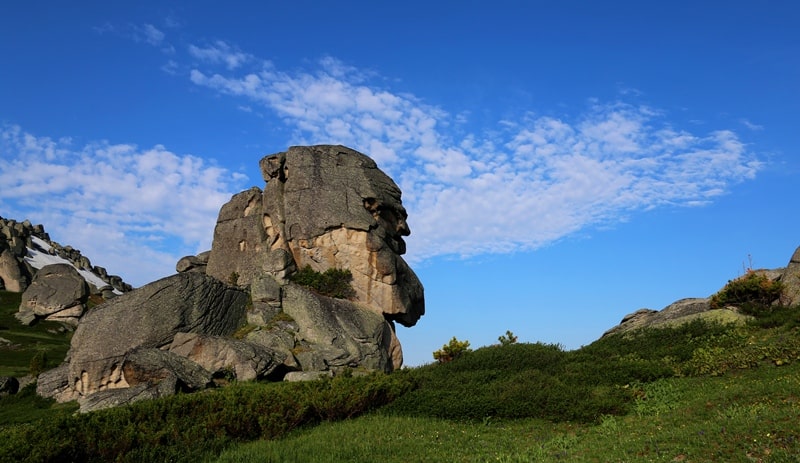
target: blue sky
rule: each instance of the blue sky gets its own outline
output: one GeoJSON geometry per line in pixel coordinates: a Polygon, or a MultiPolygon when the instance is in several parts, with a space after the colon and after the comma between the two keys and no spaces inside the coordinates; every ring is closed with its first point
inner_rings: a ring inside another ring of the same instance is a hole
{"type": "Polygon", "coordinates": [[[680,298],[709,296],[751,262],[754,267],[783,267],[800,242],[795,183],[800,173],[798,115],[800,111],[800,7],[791,1],[757,2],[522,2],[501,0],[492,2],[134,2],[83,2],[81,8],[56,2],[18,2],[3,6],[0,23],[0,216],[43,223],[55,240],[72,246],[137,286],[172,273],[178,257],[209,249],[218,208],[234,193],[262,183],[257,160],[296,144],[341,143],[368,154],[401,186],[411,228],[406,257],[426,287],[427,313],[415,327],[398,331],[409,365],[432,362],[431,353],[454,335],[477,346],[492,344],[509,328],[523,341],[559,343],[570,349],[592,342],[626,314],[643,307],[659,309],[680,298]]]}

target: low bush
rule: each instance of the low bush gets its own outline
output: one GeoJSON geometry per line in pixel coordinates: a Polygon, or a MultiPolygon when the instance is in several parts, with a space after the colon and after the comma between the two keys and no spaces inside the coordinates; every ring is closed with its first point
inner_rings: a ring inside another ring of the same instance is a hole
{"type": "Polygon", "coordinates": [[[771,280],[764,274],[748,269],[745,275],[730,281],[717,293],[712,296],[710,300],[711,308],[716,309],[723,308],[727,306],[734,306],[746,313],[752,315],[759,315],[770,310],[771,305],[776,301],[780,300],[784,287],[781,282],[771,280]]]}
{"type": "Polygon", "coordinates": [[[355,297],[355,291],[352,287],[352,273],[347,269],[342,269],[330,268],[321,273],[312,269],[310,265],[306,266],[291,276],[290,280],[295,283],[313,290],[318,293],[325,296],[343,299],[349,299],[355,297]]]}
{"type": "Polygon", "coordinates": [[[28,462],[81,462],[202,461],[209,455],[218,453],[232,442],[276,438],[298,427],[326,420],[339,420],[355,416],[385,404],[413,388],[414,382],[403,373],[393,375],[377,374],[348,378],[340,377],[311,382],[270,384],[240,383],[222,389],[137,403],[132,405],[72,416],[60,416],[26,425],[0,428],[0,454],[9,461],[28,462]]]}

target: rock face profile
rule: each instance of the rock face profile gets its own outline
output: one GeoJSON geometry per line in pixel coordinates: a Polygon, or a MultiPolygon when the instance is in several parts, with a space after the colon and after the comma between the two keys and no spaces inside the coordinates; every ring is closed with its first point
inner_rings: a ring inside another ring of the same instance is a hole
{"type": "MultiPolygon", "coordinates": [[[[404,237],[410,233],[398,186],[366,156],[344,146],[296,147],[262,159],[260,165],[266,184],[264,190],[255,187],[233,196],[220,210],[211,250],[196,256],[186,256],[176,263],[177,274],[118,296],[88,311],[78,322],[65,364],[39,375],[37,393],[60,401],[79,400],[82,412],[207,387],[223,380],[294,380],[333,375],[348,369],[389,372],[402,366],[402,349],[395,333],[395,322],[412,327],[424,313],[423,286],[401,256],[405,251],[404,237]],[[351,299],[335,299],[293,282],[291,277],[306,266],[319,273],[331,269],[350,271],[352,291],[351,299]]],[[[40,311],[44,298],[30,296],[31,312],[40,311]]],[[[68,306],[73,302],[59,302],[60,306],[68,306]]]]}
{"type": "Polygon", "coordinates": [[[266,185],[264,189],[252,188],[236,195],[221,208],[205,270],[207,274],[227,283],[252,286],[254,308],[269,317],[281,311],[281,288],[295,271],[308,266],[319,273],[331,269],[347,269],[352,273],[355,296],[347,305],[354,310],[370,310],[388,322],[388,339],[371,334],[378,342],[390,346],[391,369],[402,365],[402,351],[394,331],[394,322],[412,327],[424,313],[424,296],[422,284],[401,256],[406,250],[403,237],[410,234],[399,188],[368,156],[343,146],[320,145],[305,147],[291,147],[287,151],[264,157],[259,163],[266,185]],[[269,294],[257,296],[265,285],[274,287],[269,294]]]}
{"type": "Polygon", "coordinates": [[[350,269],[357,302],[405,326],[413,326],[424,313],[424,299],[422,284],[401,256],[406,250],[403,237],[410,234],[399,188],[369,157],[343,146],[320,145],[307,147],[292,147],[285,152],[267,156],[260,161],[261,172],[267,184],[264,190],[253,188],[237,195],[222,208],[215,231],[214,242],[207,264],[207,274],[227,282],[234,273],[240,285],[247,285],[265,273],[282,283],[295,270],[308,265],[317,272],[333,268],[350,269]]]}

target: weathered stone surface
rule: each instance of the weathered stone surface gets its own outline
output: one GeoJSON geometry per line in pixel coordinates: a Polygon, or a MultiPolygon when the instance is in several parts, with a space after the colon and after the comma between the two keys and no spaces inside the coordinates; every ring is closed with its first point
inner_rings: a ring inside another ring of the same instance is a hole
{"type": "Polygon", "coordinates": [[[726,309],[720,309],[712,310],[708,298],[686,298],[672,303],[660,311],[649,309],[641,309],[624,317],[619,325],[605,332],[603,336],[624,333],[639,329],[650,327],[666,327],[690,322],[699,318],[724,323],[734,323],[744,321],[747,317],[734,310],[726,309]]]}
{"type": "Polygon", "coordinates": [[[176,389],[175,385],[177,381],[174,377],[153,385],[145,383],[142,383],[135,386],[118,389],[109,389],[97,392],[91,395],[84,397],[79,397],[77,400],[80,406],[79,411],[83,413],[129,404],[144,400],[148,400],[173,395],[176,389]]]}
{"type": "Polygon", "coordinates": [[[250,287],[251,299],[255,302],[264,302],[268,303],[281,301],[281,285],[273,278],[267,275],[262,275],[253,281],[250,287]]]}
{"type": "Polygon", "coordinates": [[[6,290],[12,292],[22,292],[27,288],[28,282],[27,278],[22,269],[19,261],[15,256],[14,252],[10,249],[5,249],[0,254],[0,277],[6,290]]]}
{"type": "Polygon", "coordinates": [[[176,270],[178,273],[189,272],[196,272],[205,273],[206,268],[207,264],[207,260],[203,260],[197,256],[185,256],[180,259],[176,264],[176,270]]]}
{"type": "Polygon", "coordinates": [[[196,363],[213,374],[221,374],[229,371],[233,373],[236,379],[242,381],[266,377],[279,365],[283,363],[286,355],[263,346],[239,340],[191,333],[177,333],[168,350],[196,363]]]}
{"type": "Polygon", "coordinates": [[[37,394],[46,398],[57,398],[62,402],[76,399],[77,395],[70,386],[69,377],[69,365],[65,363],[53,369],[40,373],[37,379],[37,394]]]}
{"type": "Polygon", "coordinates": [[[214,243],[208,261],[206,273],[224,282],[242,285],[248,285],[256,278],[263,273],[261,262],[263,258],[262,253],[266,236],[262,222],[263,213],[261,189],[254,187],[231,197],[233,198],[221,208],[214,232],[214,243]],[[238,281],[232,282],[233,276],[238,281]]]}
{"type": "Polygon", "coordinates": [[[69,372],[69,383],[74,390],[83,397],[99,390],[129,386],[123,372],[123,363],[127,354],[138,348],[164,348],[171,343],[176,333],[188,332],[222,336],[231,334],[244,323],[247,295],[242,291],[200,273],[182,273],[159,280],[100,305],[83,317],[71,341],[69,372]]]}
{"type": "Polygon", "coordinates": [[[290,382],[311,381],[318,380],[327,377],[331,377],[333,376],[332,372],[328,371],[298,371],[296,372],[291,372],[287,373],[284,377],[284,381],[290,382]]]}
{"type": "MultiPolygon", "coordinates": [[[[320,296],[295,285],[291,284],[284,287],[283,311],[295,320],[300,329],[296,337],[298,341],[308,343],[314,347],[313,351],[321,356],[327,369],[341,367],[361,367],[373,370],[391,371],[394,367],[390,352],[392,344],[392,327],[382,316],[352,302],[320,296]]],[[[296,354],[298,361],[303,364],[300,354],[296,354]]],[[[313,369],[320,369],[317,364],[313,369]]],[[[303,365],[304,370],[310,369],[303,365]]]]}
{"type": "Polygon", "coordinates": [[[76,326],[79,318],[85,310],[85,304],[89,295],[89,288],[85,280],[72,265],[64,264],[53,264],[42,267],[36,274],[30,285],[23,293],[19,309],[21,313],[31,312],[38,317],[64,322],[76,326]]]}
{"type": "Polygon", "coordinates": [[[80,406],[80,412],[86,412],[133,403],[138,401],[151,399],[173,395],[179,391],[188,392],[213,386],[211,374],[195,363],[174,353],[158,349],[134,349],[126,355],[122,369],[126,386],[98,391],[88,396],[79,396],[77,399],[80,406]]]}
{"type": "Polygon", "coordinates": [[[798,247],[790,259],[789,263],[782,272],[780,279],[784,286],[784,297],[782,302],[787,305],[793,305],[800,304],[800,247],[798,247]]]}
{"type": "Polygon", "coordinates": [[[212,374],[197,363],[177,353],[155,348],[137,348],[126,355],[122,368],[124,379],[130,387],[143,383],[155,384],[167,379],[177,378],[176,386],[185,392],[206,388],[212,384],[212,374]]]}

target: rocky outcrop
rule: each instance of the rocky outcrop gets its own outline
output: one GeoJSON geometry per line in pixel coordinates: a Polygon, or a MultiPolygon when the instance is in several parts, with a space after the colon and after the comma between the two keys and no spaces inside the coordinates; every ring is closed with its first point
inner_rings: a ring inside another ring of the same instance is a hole
{"type": "MultiPolygon", "coordinates": [[[[644,308],[625,316],[618,325],[605,332],[603,336],[624,333],[647,327],[663,327],[690,322],[697,319],[726,323],[738,323],[750,318],[741,313],[737,307],[731,306],[720,309],[711,309],[710,298],[689,298],[677,301],[669,305],[660,311],[644,308]]],[[[783,293],[780,299],[776,299],[772,304],[782,304],[788,306],[800,304],[800,247],[798,247],[790,259],[788,264],[785,268],[752,270],[754,274],[762,275],[771,281],[780,281],[783,285],[783,293]]]]}
{"type": "Polygon", "coordinates": [[[104,268],[93,266],[88,258],[82,255],[80,251],[69,246],[63,246],[56,242],[50,240],[49,234],[45,232],[43,225],[34,225],[28,220],[21,222],[0,217],[0,289],[16,292],[24,292],[37,270],[47,265],[57,263],[66,263],[71,265],[77,270],[84,272],[84,279],[90,278],[89,284],[99,295],[106,286],[119,294],[129,291],[133,288],[116,275],[109,275],[104,268]]]}
{"type": "Polygon", "coordinates": [[[89,287],[84,279],[73,266],[66,264],[51,264],[43,267],[38,271],[30,285],[23,293],[19,311],[15,316],[24,324],[31,324],[37,319],[56,321],[75,327],[86,308],[86,303],[89,296],[89,287]]]}
{"type": "Polygon", "coordinates": [[[143,382],[139,374],[133,382],[130,375],[140,370],[136,368],[126,370],[126,366],[139,364],[131,356],[142,349],[168,349],[177,333],[198,333],[216,336],[230,335],[244,324],[247,296],[245,292],[198,273],[184,273],[162,279],[100,305],[85,315],[81,320],[72,339],[69,353],[67,390],[55,395],[58,400],[63,401],[89,396],[101,390],[124,388],[143,382]]]}
{"type": "Polygon", "coordinates": [[[403,236],[410,234],[398,187],[367,156],[342,146],[326,146],[296,147],[261,160],[266,189],[253,188],[233,196],[220,210],[211,251],[180,259],[176,265],[177,274],[124,294],[94,308],[81,318],[71,342],[67,363],[40,376],[39,394],[62,401],[78,399],[82,412],[202,388],[231,379],[299,380],[333,375],[351,369],[388,372],[402,366],[402,349],[395,333],[395,322],[412,327],[424,313],[423,287],[401,256],[405,251],[403,236]],[[350,300],[329,298],[291,282],[291,276],[306,265],[319,272],[329,269],[349,269],[355,296],[350,300]]]}
{"type": "MultiPolygon", "coordinates": [[[[283,292],[290,277],[299,269],[309,266],[318,273],[332,268],[350,270],[355,295],[349,303],[337,302],[336,306],[355,314],[367,310],[380,317],[354,316],[349,322],[368,324],[354,328],[341,326],[331,330],[349,333],[336,339],[342,340],[350,336],[368,336],[381,353],[367,353],[349,340],[346,347],[325,346],[326,352],[315,356],[308,354],[293,357],[304,370],[335,367],[346,364],[369,364],[378,369],[385,369],[386,356],[394,369],[402,365],[402,349],[394,331],[394,322],[412,327],[424,313],[424,291],[420,281],[402,257],[406,250],[403,237],[410,234],[399,188],[369,157],[343,146],[320,145],[307,147],[291,147],[287,151],[264,157],[259,163],[266,185],[263,190],[255,187],[235,195],[220,211],[205,272],[223,282],[250,287],[254,307],[248,314],[250,323],[264,327],[275,314],[294,310],[296,291],[288,298],[283,292]],[[381,360],[369,360],[377,355],[381,360]]],[[[298,323],[302,333],[295,342],[322,346],[320,338],[311,337],[319,320],[308,319],[298,323]]],[[[314,297],[306,296],[304,302],[314,301],[314,297]]],[[[325,310],[334,310],[329,303],[325,310]]]]}
{"type": "Polygon", "coordinates": [[[401,191],[367,156],[342,146],[319,145],[308,147],[292,147],[285,152],[267,156],[260,161],[262,175],[267,183],[264,190],[253,188],[236,195],[221,209],[206,273],[228,283],[235,276],[237,284],[248,285],[261,275],[268,274],[281,284],[297,269],[308,265],[321,272],[333,267],[352,271],[355,302],[405,326],[413,326],[424,313],[424,295],[421,283],[401,256],[406,251],[403,237],[411,232],[406,222],[407,214],[401,203],[401,191]]]}
{"type": "Polygon", "coordinates": [[[603,336],[624,333],[644,328],[666,327],[689,322],[693,320],[700,319],[725,323],[735,323],[745,321],[748,317],[740,313],[733,307],[722,309],[711,309],[708,298],[688,298],[677,301],[658,311],[650,309],[641,309],[624,317],[619,325],[605,332],[603,336]]]}
{"type": "Polygon", "coordinates": [[[800,304],[800,247],[798,247],[793,254],[788,264],[781,273],[780,280],[784,286],[784,298],[782,302],[787,305],[793,305],[800,304]]]}

